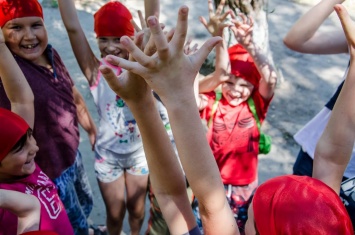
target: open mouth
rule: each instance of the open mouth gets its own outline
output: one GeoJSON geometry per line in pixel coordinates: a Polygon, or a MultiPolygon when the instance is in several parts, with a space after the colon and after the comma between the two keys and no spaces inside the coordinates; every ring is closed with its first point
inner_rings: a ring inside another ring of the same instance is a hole
{"type": "Polygon", "coordinates": [[[38,43],[36,44],[22,45],[21,47],[25,49],[28,49],[29,50],[34,48],[38,46],[39,44],[38,43]]]}
{"type": "Polygon", "coordinates": [[[32,162],[34,158],[30,159],[30,160],[25,162],[25,166],[27,164],[33,163],[32,162]]]}

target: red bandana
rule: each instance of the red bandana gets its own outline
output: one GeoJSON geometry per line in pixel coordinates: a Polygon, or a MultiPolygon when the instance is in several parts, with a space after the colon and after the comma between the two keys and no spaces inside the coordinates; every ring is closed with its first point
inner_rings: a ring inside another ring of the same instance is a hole
{"type": "Polygon", "coordinates": [[[14,113],[8,110],[1,108],[0,109],[0,162],[2,161],[15,145],[20,139],[22,137],[26,134],[29,128],[28,124],[21,117],[14,113]]]}
{"type": "Polygon", "coordinates": [[[353,235],[354,231],[348,214],[338,195],[332,189],[322,182],[314,178],[303,176],[288,175],[274,178],[259,186],[255,193],[253,200],[253,206],[255,225],[260,235],[288,235],[311,234],[332,234],[353,235]]]}
{"type": "Polygon", "coordinates": [[[30,232],[26,232],[19,235],[59,235],[55,232],[47,231],[32,231],[30,232]]]}
{"type": "Polygon", "coordinates": [[[236,44],[228,49],[229,56],[231,65],[231,74],[235,75],[236,77],[240,77],[254,85],[254,87],[258,87],[258,86],[260,79],[260,75],[251,56],[250,55],[240,44],[236,44]]]}
{"type": "Polygon", "coordinates": [[[132,16],[128,9],[121,3],[117,1],[109,2],[100,8],[94,15],[94,30],[97,37],[108,37],[113,36],[111,37],[133,36],[134,34],[134,28],[131,22],[132,16]]]}
{"type": "Polygon", "coordinates": [[[0,0],[0,26],[3,27],[7,22],[16,18],[29,17],[35,16],[39,17],[43,19],[43,13],[42,8],[40,4],[37,0],[0,0]]]}

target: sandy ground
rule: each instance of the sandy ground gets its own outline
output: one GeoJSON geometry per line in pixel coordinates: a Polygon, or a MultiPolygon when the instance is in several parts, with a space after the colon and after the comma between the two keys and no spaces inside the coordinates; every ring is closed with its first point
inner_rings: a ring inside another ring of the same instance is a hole
{"type": "MultiPolygon", "coordinates": [[[[260,155],[259,172],[260,183],[274,176],[292,172],[292,166],[299,149],[292,137],[298,130],[320,110],[340,82],[349,59],[348,55],[316,56],[299,54],[289,50],[282,44],[282,39],[291,25],[310,7],[285,0],[270,0],[268,17],[269,21],[270,44],[274,59],[277,66],[283,74],[284,80],[278,87],[273,101],[269,110],[267,120],[263,127],[266,133],[271,135],[273,139],[272,151],[267,155],[260,155]]],[[[88,107],[94,118],[98,120],[95,107],[85,79],[78,67],[70,46],[67,36],[60,17],[58,9],[45,7],[44,11],[47,28],[51,43],[59,52],[78,88],[86,99],[88,107]]],[[[197,19],[201,15],[207,17],[207,0],[161,0],[161,20],[169,28],[175,24],[177,8],[184,3],[190,7],[189,34],[200,43],[208,36],[204,28],[197,19]]],[[[105,224],[105,209],[95,177],[93,168],[94,156],[89,145],[86,133],[81,130],[80,150],[83,154],[86,169],[89,176],[94,195],[95,205],[90,217],[91,220],[98,224],[105,224]]],[[[94,51],[99,55],[95,42],[95,36],[93,30],[93,19],[92,14],[104,1],[82,1],[77,1],[79,10],[78,12],[80,20],[94,51]]],[[[138,9],[143,9],[143,0],[125,0],[124,3],[134,12],[138,9]]],[[[331,30],[340,25],[336,16],[332,16],[326,23],[324,30],[331,30]]],[[[129,234],[129,228],[126,221],[123,234],[129,234]]],[[[147,224],[145,219],[143,233],[147,224]]]]}

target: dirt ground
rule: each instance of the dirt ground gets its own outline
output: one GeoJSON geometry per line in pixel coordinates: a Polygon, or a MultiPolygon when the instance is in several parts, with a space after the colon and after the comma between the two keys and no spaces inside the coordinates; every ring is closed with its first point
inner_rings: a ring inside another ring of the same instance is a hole
{"type": "MultiPolygon", "coordinates": [[[[333,93],[340,82],[346,67],[349,56],[345,55],[320,56],[299,54],[288,49],[282,44],[282,39],[291,26],[310,6],[284,0],[269,0],[268,12],[270,44],[274,60],[284,79],[280,82],[268,113],[267,119],[263,127],[265,132],[273,137],[272,151],[267,155],[260,155],[259,168],[259,177],[260,183],[277,175],[292,173],[293,163],[297,155],[299,148],[292,137],[300,128],[318,112],[333,93]]],[[[44,11],[47,28],[51,43],[59,52],[78,88],[82,93],[87,102],[90,111],[96,120],[98,119],[87,83],[80,70],[70,47],[68,39],[57,8],[46,7],[44,11]]],[[[190,7],[189,28],[189,33],[199,44],[208,36],[204,28],[197,19],[201,15],[207,17],[207,0],[161,0],[161,22],[165,22],[168,28],[175,24],[177,8],[184,3],[190,7]]],[[[97,224],[105,224],[105,210],[95,177],[93,167],[94,156],[89,145],[86,133],[81,130],[80,150],[82,151],[86,167],[94,193],[95,205],[90,217],[97,224]]],[[[93,29],[93,14],[104,1],[77,1],[79,18],[95,53],[99,56],[93,29]]],[[[133,11],[143,8],[143,0],[125,0],[124,3],[133,11]]],[[[331,30],[340,26],[337,18],[334,14],[325,24],[324,30],[331,30]]],[[[129,233],[129,226],[125,222],[123,235],[129,233]]],[[[145,219],[144,229],[147,224],[145,219]]]]}

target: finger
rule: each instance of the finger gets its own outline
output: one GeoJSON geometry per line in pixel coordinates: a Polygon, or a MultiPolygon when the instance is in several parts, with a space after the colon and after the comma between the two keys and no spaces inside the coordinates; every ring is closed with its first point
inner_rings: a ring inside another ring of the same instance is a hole
{"type": "Polygon", "coordinates": [[[214,13],[214,5],[212,1],[213,0],[208,0],[208,8],[209,14],[211,17],[214,13]]]}
{"type": "Polygon", "coordinates": [[[196,42],[194,45],[190,50],[193,54],[194,53],[198,50],[198,45],[196,42]]]}
{"type": "Polygon", "coordinates": [[[119,91],[121,87],[119,82],[118,78],[114,72],[109,66],[105,65],[101,65],[99,68],[100,71],[104,77],[111,89],[117,94],[119,91]]]}
{"type": "Polygon", "coordinates": [[[219,5],[218,6],[216,10],[216,15],[220,15],[222,12],[224,8],[225,2],[225,0],[221,0],[219,5]]]}
{"type": "Polygon", "coordinates": [[[213,37],[209,39],[208,39],[197,52],[189,56],[190,59],[192,63],[197,70],[195,71],[198,71],[210,52],[211,52],[214,47],[219,43],[222,42],[222,38],[220,37],[213,37]]]}
{"type": "Polygon", "coordinates": [[[154,42],[153,37],[150,37],[144,49],[144,55],[145,53],[148,57],[149,56],[153,55],[156,51],[157,50],[155,45],[154,42]]]}
{"type": "Polygon", "coordinates": [[[250,27],[253,27],[254,23],[254,21],[252,17],[248,17],[249,23],[248,23],[250,27]]]}
{"type": "Polygon", "coordinates": [[[338,4],[334,6],[334,8],[339,18],[343,29],[349,45],[351,44],[354,45],[355,43],[355,38],[354,34],[355,30],[355,25],[350,16],[345,8],[345,7],[340,4],[338,4]]]}
{"type": "Polygon", "coordinates": [[[178,51],[182,51],[185,41],[187,35],[188,23],[188,16],[189,8],[186,6],[182,6],[179,10],[178,19],[176,28],[172,41],[176,47],[177,52],[178,51]]]}
{"type": "Polygon", "coordinates": [[[166,34],[166,38],[169,43],[173,37],[175,32],[175,28],[173,28],[168,32],[166,34]]]}
{"type": "Polygon", "coordinates": [[[208,24],[205,18],[201,16],[199,17],[199,21],[203,24],[206,29],[208,28],[208,24]]]}
{"type": "MultiPolygon", "coordinates": [[[[142,50],[144,47],[143,43],[144,35],[144,31],[142,31],[138,32],[134,37],[134,41],[133,39],[135,45],[142,50]]],[[[129,57],[131,61],[133,58],[130,54],[129,57]]]]}
{"type": "Polygon", "coordinates": [[[159,24],[158,20],[155,16],[151,16],[147,18],[148,25],[151,31],[151,35],[153,38],[154,42],[158,55],[161,60],[165,60],[168,56],[169,54],[169,50],[168,43],[162,29],[161,28],[159,24]]]}
{"type": "Polygon", "coordinates": [[[135,32],[137,33],[141,31],[141,29],[136,23],[134,20],[135,19],[131,19],[130,21],[131,23],[134,27],[135,32]]]}
{"type": "Polygon", "coordinates": [[[144,16],[143,17],[142,11],[138,10],[138,14],[140,21],[140,22],[142,29],[148,28],[147,27],[146,22],[144,16]]]}
{"type": "Polygon", "coordinates": [[[230,10],[229,10],[223,14],[220,19],[222,22],[226,20],[224,19],[226,19],[228,15],[230,15],[232,11],[230,10]]]}
{"type": "MultiPolygon", "coordinates": [[[[124,36],[122,37],[121,38],[121,43],[127,50],[138,63],[144,67],[148,67],[148,68],[155,65],[155,61],[148,56],[144,54],[144,52],[137,47],[128,37],[124,36]]],[[[124,61],[120,60],[120,63],[124,63],[125,65],[127,64],[126,61],[124,61]]],[[[130,67],[126,69],[128,70],[131,69],[134,69],[130,67]]],[[[130,65],[129,63],[127,66],[130,65]]],[[[118,65],[121,67],[123,66],[118,65]]],[[[108,57],[107,55],[106,59],[108,57]]]]}

